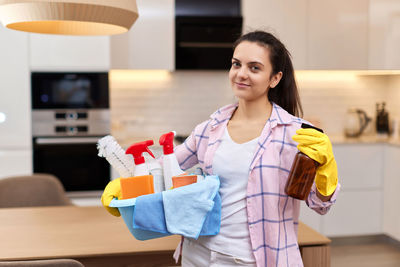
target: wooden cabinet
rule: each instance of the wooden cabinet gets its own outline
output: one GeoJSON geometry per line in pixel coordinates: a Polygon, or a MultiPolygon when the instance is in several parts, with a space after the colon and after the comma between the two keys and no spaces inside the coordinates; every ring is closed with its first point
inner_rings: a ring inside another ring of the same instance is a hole
{"type": "Polygon", "coordinates": [[[369,69],[400,69],[400,56],[399,52],[400,42],[400,1],[396,0],[370,0],[369,17],[369,69]]]}
{"type": "Polygon", "coordinates": [[[34,71],[108,71],[110,67],[110,37],[106,36],[68,36],[40,34],[29,34],[29,57],[30,69],[34,71]]]}
{"type": "Polygon", "coordinates": [[[9,30],[0,26],[0,41],[1,45],[0,56],[0,91],[1,95],[0,100],[0,112],[4,115],[0,127],[0,149],[29,149],[31,141],[30,84],[28,61],[28,36],[26,33],[9,30]]]}
{"type": "Polygon", "coordinates": [[[243,30],[245,32],[256,30],[265,30],[270,32],[277,36],[286,46],[292,55],[293,63],[295,69],[307,69],[307,0],[294,1],[288,0],[277,1],[269,0],[247,0],[242,2],[243,30]]]}
{"type": "Polygon", "coordinates": [[[111,37],[111,69],[159,69],[174,70],[175,62],[175,23],[174,12],[175,14],[174,0],[137,0],[137,4],[139,13],[139,17],[129,32],[121,35],[116,35],[111,37]]]}

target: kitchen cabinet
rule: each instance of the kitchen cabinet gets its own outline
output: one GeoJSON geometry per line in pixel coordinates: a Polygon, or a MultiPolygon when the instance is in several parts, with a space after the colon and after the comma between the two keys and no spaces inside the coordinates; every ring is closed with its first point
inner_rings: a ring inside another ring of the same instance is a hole
{"type": "Polygon", "coordinates": [[[308,31],[307,50],[307,69],[368,69],[368,20],[369,0],[356,0],[352,1],[342,0],[327,0],[323,1],[315,0],[308,0],[308,20],[307,27],[308,31]]]}
{"type": "Polygon", "coordinates": [[[297,1],[285,0],[278,1],[268,0],[247,0],[242,2],[243,30],[244,33],[254,30],[263,30],[271,32],[279,38],[286,46],[292,56],[294,68],[297,69],[307,69],[307,16],[308,0],[301,0],[297,1]]]}
{"type": "Polygon", "coordinates": [[[137,0],[137,4],[139,13],[139,17],[131,29],[126,34],[116,35],[111,37],[111,69],[159,69],[174,70],[175,60],[175,9],[175,0],[137,0]]]}
{"type": "Polygon", "coordinates": [[[368,69],[368,20],[369,0],[361,0],[350,1],[342,0],[329,0],[325,1],[311,0],[292,1],[288,0],[278,1],[266,0],[251,0],[242,2],[242,12],[244,20],[244,32],[259,29],[269,31],[276,35],[286,45],[287,49],[291,52],[295,69],[368,69]]]}
{"type": "Polygon", "coordinates": [[[57,35],[37,34],[29,34],[29,59],[30,69],[34,71],[108,71],[110,67],[110,36],[65,36],[57,35]]]}
{"type": "Polygon", "coordinates": [[[13,31],[0,26],[0,41],[1,45],[0,56],[0,90],[1,94],[0,101],[0,111],[3,118],[0,122],[0,150],[5,149],[30,149],[31,141],[30,84],[28,60],[28,34],[21,32],[13,31]]]}
{"type": "Polygon", "coordinates": [[[400,1],[396,0],[370,0],[369,17],[369,69],[400,69],[400,54],[397,52],[400,45],[400,1]]]}
{"type": "MultiPolygon", "coordinates": [[[[383,202],[381,190],[375,190],[371,189],[367,190],[347,190],[343,188],[338,197],[336,202],[327,215],[322,216],[322,231],[324,235],[331,236],[343,236],[366,235],[378,234],[382,233],[382,208],[383,202]]],[[[343,179],[348,178],[343,176],[343,179]]]]}
{"type": "Polygon", "coordinates": [[[33,171],[32,170],[32,149],[16,149],[10,150],[0,149],[0,179],[5,177],[17,175],[31,175],[33,171]]]}
{"type": "Polygon", "coordinates": [[[400,240],[400,210],[399,206],[400,200],[400,196],[399,192],[400,186],[400,176],[399,172],[400,152],[400,146],[392,145],[387,145],[385,149],[385,163],[384,182],[383,197],[384,195],[383,216],[383,232],[388,235],[395,239],[400,240]]]}
{"type": "MultiPolygon", "coordinates": [[[[376,143],[374,144],[333,144],[333,150],[338,167],[338,175],[341,189],[336,202],[331,209],[326,215],[321,216],[308,208],[302,202],[300,220],[306,223],[325,235],[332,236],[362,235],[377,234],[382,233],[383,217],[382,208],[386,197],[384,193],[384,175],[387,165],[386,145],[382,143],[376,143]]],[[[399,149],[399,160],[400,158],[400,147],[396,147],[399,149]]]]}
{"type": "Polygon", "coordinates": [[[367,190],[374,189],[381,190],[383,187],[383,171],[385,146],[380,143],[375,144],[335,144],[333,147],[333,151],[337,162],[339,179],[344,191],[349,190],[367,190]]]}

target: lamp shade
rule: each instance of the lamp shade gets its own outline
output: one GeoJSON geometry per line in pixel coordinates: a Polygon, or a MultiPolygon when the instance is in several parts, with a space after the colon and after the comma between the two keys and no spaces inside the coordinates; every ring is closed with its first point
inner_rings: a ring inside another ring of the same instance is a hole
{"type": "Polygon", "coordinates": [[[138,13],[136,0],[0,0],[0,21],[6,28],[17,30],[36,33],[51,34],[78,35],[110,35],[123,33],[129,30],[138,17],[138,13]]]}

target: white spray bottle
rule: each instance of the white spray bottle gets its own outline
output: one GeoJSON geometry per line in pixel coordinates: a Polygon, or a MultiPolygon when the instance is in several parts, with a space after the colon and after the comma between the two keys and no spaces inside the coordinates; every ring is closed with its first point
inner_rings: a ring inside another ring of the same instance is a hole
{"type": "Polygon", "coordinates": [[[163,162],[163,169],[165,189],[167,190],[171,188],[173,184],[172,183],[172,177],[175,176],[180,175],[185,173],[180,167],[178,163],[177,159],[174,153],[173,146],[173,141],[175,134],[175,132],[170,132],[161,136],[159,140],[159,144],[164,147],[163,148],[163,155],[164,153],[163,162]]]}
{"type": "Polygon", "coordinates": [[[126,150],[126,154],[132,154],[134,159],[135,165],[134,173],[134,177],[139,176],[145,175],[149,175],[149,171],[144,158],[141,154],[145,152],[149,153],[154,159],[154,157],[153,153],[149,150],[148,146],[150,146],[154,144],[153,140],[148,140],[142,142],[136,143],[132,145],[126,150]]]}

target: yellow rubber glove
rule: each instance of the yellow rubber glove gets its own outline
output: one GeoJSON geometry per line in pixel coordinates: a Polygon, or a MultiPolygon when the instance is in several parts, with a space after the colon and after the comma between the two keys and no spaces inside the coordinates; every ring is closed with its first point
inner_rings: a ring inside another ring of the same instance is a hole
{"type": "Polygon", "coordinates": [[[121,196],[121,193],[120,178],[114,180],[109,182],[105,188],[101,198],[102,205],[106,208],[108,212],[114,216],[120,217],[120,213],[118,209],[116,208],[109,207],[110,203],[113,198],[118,198],[118,200],[121,196]]]}
{"type": "Polygon", "coordinates": [[[326,196],[330,196],[335,191],[338,181],[337,165],[332,151],[332,146],[330,141],[327,135],[314,129],[309,128],[305,129],[298,129],[292,139],[298,143],[297,149],[319,163],[321,165],[317,168],[315,180],[316,186],[318,190],[322,195],[326,196]]]}

